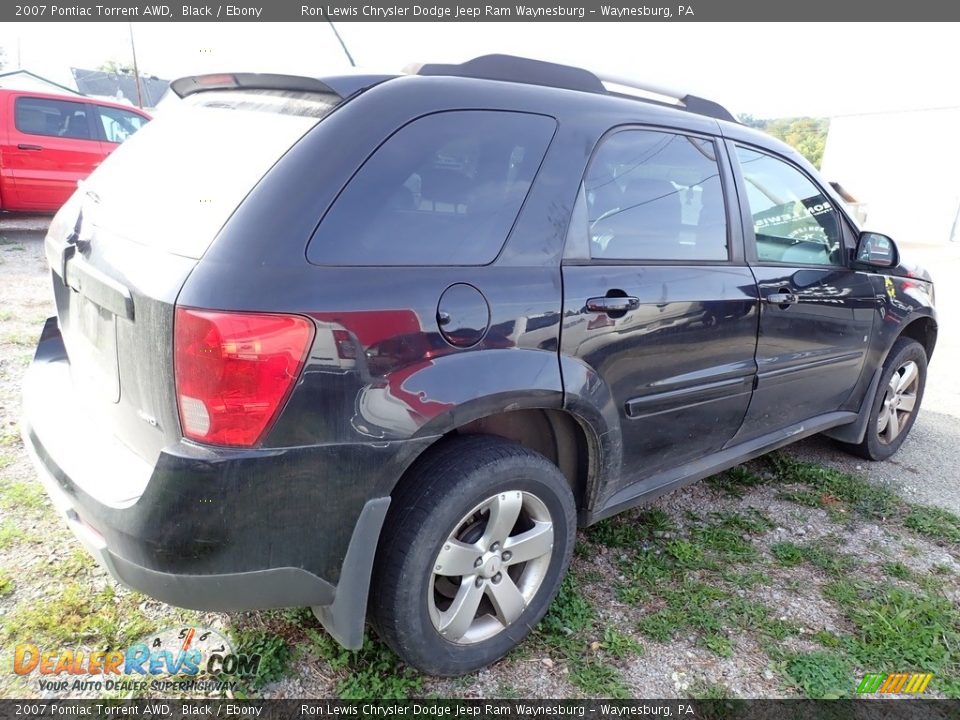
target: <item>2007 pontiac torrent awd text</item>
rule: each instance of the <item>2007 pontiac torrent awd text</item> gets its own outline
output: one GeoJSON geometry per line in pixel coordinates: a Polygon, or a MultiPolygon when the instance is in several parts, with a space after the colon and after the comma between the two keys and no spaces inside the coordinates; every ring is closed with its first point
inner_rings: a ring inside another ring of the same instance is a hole
{"type": "Polygon", "coordinates": [[[890,237],[860,230],[835,193],[794,150],[740,124],[719,104],[687,94],[670,106],[584,70],[505,56],[487,56],[459,65],[425,65],[403,76],[355,75],[318,78],[226,73],[181,79],[171,86],[181,99],[111,154],[56,215],[45,242],[58,313],[46,323],[24,386],[24,436],[52,500],[81,541],[120,582],[173,605],[218,611],[310,605],[326,629],[347,648],[360,646],[366,621],[408,664],[439,676],[466,673],[495,661],[523,640],[551,604],[570,562],[576,529],[814,433],[824,433],[865,458],[882,461],[900,448],[916,419],[938,330],[929,275],[902,263],[890,237]]]}

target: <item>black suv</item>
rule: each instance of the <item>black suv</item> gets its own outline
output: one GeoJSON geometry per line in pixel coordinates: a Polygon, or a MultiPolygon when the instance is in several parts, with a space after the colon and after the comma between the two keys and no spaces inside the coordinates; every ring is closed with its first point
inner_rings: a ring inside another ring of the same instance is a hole
{"type": "Polygon", "coordinates": [[[110,156],[55,217],[46,240],[58,315],[48,320],[24,385],[24,434],[50,495],[80,539],[120,582],[174,605],[217,611],[311,605],[325,628],[346,647],[359,647],[368,614],[379,635],[410,665],[440,675],[469,672],[499,658],[520,642],[548,609],[570,561],[576,529],[806,436],[823,432],[868,459],[885,459],[900,447],[916,418],[937,330],[930,276],[902,265],[889,237],[859,231],[835,192],[794,150],[738,123],[722,106],[694,96],[638,98],[645,90],[574,68],[503,56],[487,56],[459,65],[426,65],[401,76],[350,75],[319,79],[257,74],[207,75],[173,82],[179,100],[110,156]]]}

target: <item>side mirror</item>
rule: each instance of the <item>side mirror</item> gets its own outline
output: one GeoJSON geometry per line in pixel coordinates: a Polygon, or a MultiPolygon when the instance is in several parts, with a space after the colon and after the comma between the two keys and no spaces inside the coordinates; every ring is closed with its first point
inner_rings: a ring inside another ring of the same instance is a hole
{"type": "Polygon", "coordinates": [[[855,253],[855,259],[857,263],[874,267],[887,268],[896,266],[899,262],[899,252],[894,242],[890,237],[878,233],[865,231],[859,236],[855,253]]]}

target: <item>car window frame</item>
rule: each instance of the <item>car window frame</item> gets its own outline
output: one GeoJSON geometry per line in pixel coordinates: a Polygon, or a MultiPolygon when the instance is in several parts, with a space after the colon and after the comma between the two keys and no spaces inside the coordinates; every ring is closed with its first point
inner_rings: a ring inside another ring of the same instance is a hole
{"type": "Polygon", "coordinates": [[[682,127],[631,123],[613,126],[601,135],[595,144],[580,179],[576,198],[565,237],[562,265],[620,266],[746,266],[742,228],[742,221],[735,191],[735,183],[722,136],[682,127]],[[706,141],[713,144],[716,156],[726,217],[727,245],[728,254],[727,259],[659,259],[595,258],[590,254],[589,227],[586,214],[585,181],[598,152],[605,143],[617,134],[631,131],[645,131],[673,135],[680,135],[706,141]],[[583,225],[577,228],[581,220],[583,225]]]}
{"type": "Polygon", "coordinates": [[[834,195],[826,190],[821,182],[791,158],[773,149],[752,143],[729,138],[724,141],[727,156],[732,168],[739,200],[745,255],[748,264],[759,266],[807,268],[816,269],[851,269],[851,260],[846,228],[853,226],[834,195]],[[841,264],[826,264],[788,262],[760,259],[757,250],[757,244],[753,216],[747,196],[747,185],[737,153],[738,147],[757,152],[784,163],[801,174],[819,190],[822,196],[830,201],[833,210],[837,216],[837,228],[840,236],[841,254],[841,264]]]}
{"type": "Polygon", "coordinates": [[[84,100],[74,100],[70,98],[53,98],[25,93],[14,97],[13,112],[14,128],[20,134],[31,137],[55,138],[60,140],[93,142],[98,143],[102,140],[97,124],[91,124],[92,104],[84,100]],[[64,102],[80,106],[84,109],[89,137],[81,138],[25,131],[18,125],[17,106],[24,99],[28,100],[52,102],[64,102]]]}

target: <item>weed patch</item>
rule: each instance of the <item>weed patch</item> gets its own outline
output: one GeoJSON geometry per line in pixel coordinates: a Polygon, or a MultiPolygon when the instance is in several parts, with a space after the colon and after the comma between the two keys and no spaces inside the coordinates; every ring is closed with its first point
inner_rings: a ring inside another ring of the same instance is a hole
{"type": "Polygon", "coordinates": [[[407,666],[384,644],[365,638],[363,647],[356,651],[348,651],[337,644],[329,635],[313,628],[307,628],[306,632],[317,654],[329,663],[330,667],[342,674],[336,685],[337,695],[344,700],[377,699],[402,699],[422,694],[422,676],[407,666]]]}
{"type": "Polygon", "coordinates": [[[852,692],[853,678],[851,664],[847,658],[835,652],[823,651],[789,655],[785,663],[785,672],[794,684],[799,687],[808,698],[819,699],[829,699],[849,696],[852,692]]]}
{"type": "Polygon", "coordinates": [[[904,526],[919,534],[938,541],[946,540],[951,543],[960,543],[960,516],[943,509],[919,505],[914,505],[910,509],[903,522],[904,526]]]}

